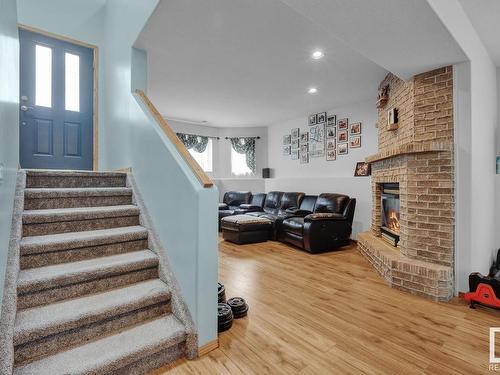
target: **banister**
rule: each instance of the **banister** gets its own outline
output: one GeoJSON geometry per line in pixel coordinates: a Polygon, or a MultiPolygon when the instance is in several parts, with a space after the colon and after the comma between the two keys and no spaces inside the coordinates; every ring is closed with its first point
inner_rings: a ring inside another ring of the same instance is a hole
{"type": "Polygon", "coordinates": [[[176,134],[168,124],[167,122],[142,90],[135,90],[136,95],[139,97],[146,106],[153,117],[161,127],[165,134],[175,146],[180,154],[205,189],[213,186],[213,183],[203,170],[194,159],[184,145],[178,138],[176,134]]]}

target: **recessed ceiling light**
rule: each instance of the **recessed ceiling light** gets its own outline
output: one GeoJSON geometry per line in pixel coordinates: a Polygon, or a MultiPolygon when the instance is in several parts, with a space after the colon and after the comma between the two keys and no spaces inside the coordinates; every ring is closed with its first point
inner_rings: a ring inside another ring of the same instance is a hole
{"type": "Polygon", "coordinates": [[[312,53],[311,57],[316,60],[321,59],[323,56],[324,58],[324,52],[320,50],[317,50],[312,53]]]}
{"type": "Polygon", "coordinates": [[[318,88],[313,87],[309,89],[308,92],[310,94],[316,94],[318,90],[316,89],[318,88]]]}

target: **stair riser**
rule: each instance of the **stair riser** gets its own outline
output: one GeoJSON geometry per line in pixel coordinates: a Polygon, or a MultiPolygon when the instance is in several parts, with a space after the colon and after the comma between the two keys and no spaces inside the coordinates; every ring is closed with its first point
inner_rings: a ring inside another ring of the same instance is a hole
{"type": "Polygon", "coordinates": [[[23,224],[23,236],[34,236],[83,231],[114,228],[139,225],[139,215],[134,215],[132,216],[128,216],[104,218],[84,220],[62,221],[56,222],[23,224]]]}
{"type": "Polygon", "coordinates": [[[52,335],[20,345],[15,346],[15,366],[23,365],[46,356],[57,353],[99,338],[104,336],[132,326],[170,313],[171,309],[169,301],[167,300],[162,302],[142,307],[136,310],[112,316],[105,319],[52,335]]]}
{"type": "Polygon", "coordinates": [[[18,309],[22,309],[44,305],[71,298],[79,297],[112,289],[155,278],[158,278],[158,268],[154,267],[121,274],[69,285],[47,289],[44,289],[29,293],[18,293],[18,309]]]}
{"type": "Polygon", "coordinates": [[[99,176],[82,176],[78,177],[72,176],[64,177],[66,176],[40,176],[27,174],[26,187],[29,188],[81,188],[104,187],[125,187],[126,183],[126,176],[101,177],[99,176]]]}
{"type": "Polygon", "coordinates": [[[152,355],[143,358],[122,368],[109,372],[108,375],[143,375],[148,374],[154,370],[173,362],[185,355],[186,350],[186,346],[184,342],[182,342],[171,347],[160,351],[152,355]]]}
{"type": "Polygon", "coordinates": [[[78,197],[45,198],[25,198],[25,204],[24,209],[27,210],[47,209],[66,208],[89,207],[115,206],[120,205],[128,205],[132,204],[132,195],[116,195],[114,196],[100,196],[78,197]]]}
{"type": "Polygon", "coordinates": [[[73,249],[62,251],[58,251],[36,254],[22,255],[22,251],[21,249],[20,265],[21,269],[27,269],[32,268],[78,261],[130,252],[142,250],[148,248],[148,243],[147,239],[137,240],[110,244],[73,249]]]}

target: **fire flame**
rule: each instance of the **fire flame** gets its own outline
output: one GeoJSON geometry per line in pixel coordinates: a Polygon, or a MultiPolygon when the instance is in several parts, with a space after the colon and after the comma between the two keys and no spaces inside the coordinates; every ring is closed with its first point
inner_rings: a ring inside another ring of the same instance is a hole
{"type": "Polygon", "coordinates": [[[398,233],[400,232],[400,225],[399,216],[397,212],[393,210],[389,210],[387,217],[387,228],[392,231],[398,233]]]}

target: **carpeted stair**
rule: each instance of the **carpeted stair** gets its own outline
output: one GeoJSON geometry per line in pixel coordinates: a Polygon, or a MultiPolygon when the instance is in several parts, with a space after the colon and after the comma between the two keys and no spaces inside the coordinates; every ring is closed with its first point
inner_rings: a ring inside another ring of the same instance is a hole
{"type": "Polygon", "coordinates": [[[142,225],[141,210],[135,203],[133,189],[127,186],[127,174],[121,173],[27,171],[22,222],[22,238],[20,242],[20,269],[17,281],[17,310],[14,329],[14,375],[103,374],[141,374],[183,356],[192,357],[193,348],[187,348],[189,329],[183,318],[175,315],[172,298],[178,298],[177,289],[160,279],[160,258],[150,249],[149,230],[142,225]]]}

